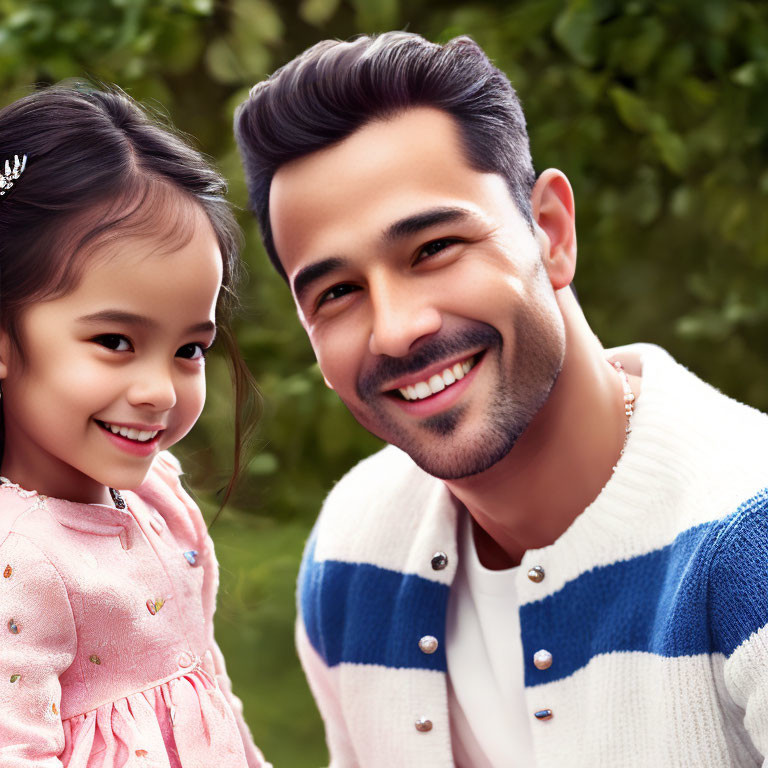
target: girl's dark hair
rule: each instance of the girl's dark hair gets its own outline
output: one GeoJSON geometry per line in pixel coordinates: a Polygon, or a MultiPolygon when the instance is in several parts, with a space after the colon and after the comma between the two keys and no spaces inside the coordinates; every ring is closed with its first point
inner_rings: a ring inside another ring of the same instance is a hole
{"type": "MultiPolygon", "coordinates": [[[[255,383],[239,351],[230,326],[237,303],[236,287],[241,273],[239,254],[242,236],[226,198],[226,182],[210,165],[167,126],[161,124],[119,89],[99,90],[85,86],[68,87],[54,86],[29,95],[0,110],[0,161],[27,154],[26,170],[0,201],[0,323],[24,363],[18,323],[22,312],[29,304],[63,296],[75,288],[94,248],[127,235],[159,234],[179,247],[190,234],[184,212],[190,207],[181,205],[175,221],[159,220],[169,209],[162,202],[181,198],[202,208],[215,233],[223,259],[223,281],[216,308],[218,336],[223,340],[232,374],[235,402],[235,466],[223,498],[225,504],[240,472],[244,445],[255,427],[258,399],[255,383]]],[[[0,411],[0,459],[3,451],[2,416],[0,411]]]]}
{"type": "Polygon", "coordinates": [[[362,36],[350,42],[327,40],[316,44],[257,85],[235,114],[235,132],[244,164],[252,208],[257,217],[268,256],[279,273],[287,279],[275,249],[269,219],[269,192],[272,178],[281,165],[341,141],[368,122],[417,106],[430,106],[445,111],[456,120],[469,164],[478,171],[498,173],[503,177],[522,215],[532,224],[530,196],[535,179],[524,116],[516,93],[506,76],[492,64],[480,47],[468,37],[458,37],[443,45],[434,44],[413,33],[391,32],[377,36],[362,36]]]}

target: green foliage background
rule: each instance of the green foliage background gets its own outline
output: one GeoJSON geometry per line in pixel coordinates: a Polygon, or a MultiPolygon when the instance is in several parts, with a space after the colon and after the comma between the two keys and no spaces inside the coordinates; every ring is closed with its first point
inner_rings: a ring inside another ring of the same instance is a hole
{"type": "MultiPolygon", "coordinates": [[[[513,2],[434,0],[227,0],[0,0],[0,104],[8,103],[41,84],[86,77],[117,84],[151,107],[163,110],[227,175],[248,243],[244,256],[252,278],[243,290],[244,309],[238,328],[240,345],[264,393],[265,407],[255,455],[234,499],[212,529],[223,573],[216,632],[257,741],[277,766],[317,766],[326,760],[322,728],[293,651],[294,582],[303,543],[326,490],[352,463],[378,447],[325,388],[284,286],[266,263],[255,226],[247,212],[245,187],[231,133],[232,112],[254,83],[319,39],[405,27],[439,41],[470,33],[512,79],[526,108],[536,168],[561,167],[575,188],[580,241],[579,296],[592,326],[607,346],[640,340],[660,343],[700,375],[733,396],[768,411],[768,289],[765,278],[768,261],[768,137],[768,4],[735,0],[520,0],[513,2]]],[[[209,367],[209,399],[200,423],[177,450],[205,513],[214,516],[217,495],[231,468],[231,400],[226,365],[214,355],[209,367]]]]}

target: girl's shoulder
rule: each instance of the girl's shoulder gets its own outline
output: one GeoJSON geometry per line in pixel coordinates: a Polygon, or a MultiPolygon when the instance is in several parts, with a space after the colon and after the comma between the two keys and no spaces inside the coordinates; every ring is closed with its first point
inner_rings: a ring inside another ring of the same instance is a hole
{"type": "Polygon", "coordinates": [[[179,460],[168,451],[162,451],[156,457],[144,481],[134,492],[146,504],[153,508],[164,521],[173,535],[184,540],[197,540],[201,545],[207,540],[207,527],[198,506],[183,487],[180,481],[182,470],[179,460]]]}
{"type": "Polygon", "coordinates": [[[41,497],[37,493],[25,491],[11,484],[2,484],[0,488],[0,547],[6,542],[10,534],[20,532],[38,544],[49,540],[51,536],[55,537],[56,521],[51,518],[46,508],[45,497],[41,497]]]}

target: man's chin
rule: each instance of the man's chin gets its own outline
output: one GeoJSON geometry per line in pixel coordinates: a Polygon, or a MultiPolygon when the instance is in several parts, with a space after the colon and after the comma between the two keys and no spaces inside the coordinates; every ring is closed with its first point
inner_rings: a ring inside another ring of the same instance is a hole
{"type": "Polygon", "coordinates": [[[483,429],[478,425],[471,424],[468,404],[461,404],[440,413],[404,424],[396,418],[371,419],[369,413],[364,415],[360,410],[347,406],[354,418],[371,434],[405,452],[425,472],[441,480],[455,480],[480,474],[500,461],[510,452],[522,430],[511,430],[505,433],[494,427],[483,429]]]}
{"type": "Polygon", "coordinates": [[[445,420],[423,426],[433,434],[429,437],[418,441],[414,439],[392,439],[391,434],[388,440],[410,456],[413,461],[425,472],[441,480],[458,480],[478,475],[490,469],[507,456],[517,441],[519,433],[500,434],[494,431],[478,437],[478,431],[462,429],[460,423],[460,414],[455,421],[451,412],[446,412],[445,420]]]}
{"type": "Polygon", "coordinates": [[[501,447],[494,451],[489,451],[487,447],[473,451],[454,452],[449,456],[444,454],[439,457],[434,455],[428,456],[423,456],[402,448],[422,470],[438,479],[446,481],[455,481],[479,475],[489,470],[508,455],[514,444],[501,447]]]}

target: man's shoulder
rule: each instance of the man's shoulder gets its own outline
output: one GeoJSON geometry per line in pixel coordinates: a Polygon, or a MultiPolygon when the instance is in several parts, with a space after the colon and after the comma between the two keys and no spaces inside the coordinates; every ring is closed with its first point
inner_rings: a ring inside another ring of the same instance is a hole
{"type": "MultiPolygon", "coordinates": [[[[450,562],[456,562],[457,504],[444,483],[419,469],[405,453],[390,446],[359,463],[338,482],[328,496],[306,546],[298,580],[299,621],[304,626],[310,644],[329,667],[343,661],[398,666],[390,651],[399,645],[390,645],[388,630],[394,605],[399,606],[398,621],[415,624],[426,620],[424,614],[415,612],[415,606],[431,606],[433,611],[443,611],[453,570],[432,567],[433,553],[444,552],[450,562]]],[[[438,664],[438,657],[426,657],[416,648],[417,666],[423,666],[426,658],[438,664]]]]}
{"type": "Polygon", "coordinates": [[[380,505],[399,498],[404,493],[418,493],[422,490],[429,490],[442,485],[441,481],[429,475],[418,467],[406,453],[394,446],[390,445],[359,462],[341,478],[327,496],[324,508],[350,503],[368,505],[373,504],[380,505]]]}
{"type": "Polygon", "coordinates": [[[684,474],[692,481],[706,485],[710,482],[730,484],[748,474],[751,479],[745,481],[748,494],[768,484],[768,476],[764,459],[764,446],[768,436],[768,415],[725,394],[673,359],[667,352],[653,345],[638,344],[624,348],[643,359],[643,386],[633,424],[643,436],[640,446],[645,453],[668,456],[673,467],[681,463],[688,465],[684,474]]]}
{"type": "Polygon", "coordinates": [[[387,447],[357,464],[330,491],[315,525],[310,542],[314,557],[320,560],[336,560],[372,563],[387,568],[401,569],[411,547],[421,540],[428,541],[435,537],[455,539],[456,511],[455,501],[443,482],[420,469],[407,454],[392,446],[387,447]]]}
{"type": "Polygon", "coordinates": [[[323,505],[320,521],[332,526],[348,524],[359,532],[369,523],[375,525],[386,519],[390,525],[396,525],[398,519],[408,519],[423,514],[425,510],[441,504],[448,498],[449,494],[443,482],[421,470],[405,452],[390,445],[361,461],[343,476],[329,493],[323,505]]]}
{"type": "Polygon", "coordinates": [[[728,657],[751,637],[768,627],[768,570],[765,565],[768,560],[768,487],[747,500],[732,514],[719,521],[712,531],[712,554],[709,572],[709,586],[708,601],[713,642],[716,649],[728,657]]]}

